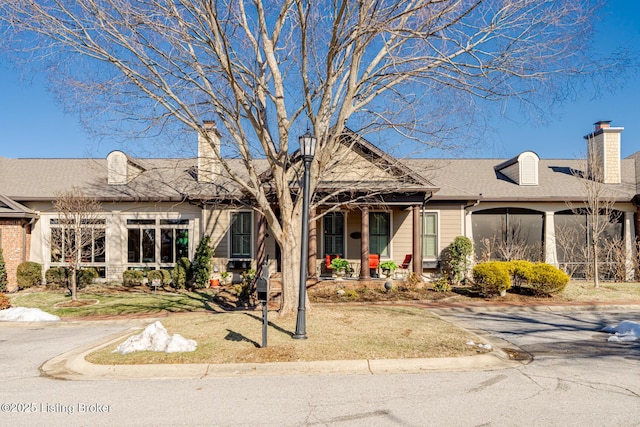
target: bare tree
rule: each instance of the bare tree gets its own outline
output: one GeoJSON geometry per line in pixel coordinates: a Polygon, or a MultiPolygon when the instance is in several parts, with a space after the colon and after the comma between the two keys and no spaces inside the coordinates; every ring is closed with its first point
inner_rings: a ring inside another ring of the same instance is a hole
{"type": "Polygon", "coordinates": [[[66,263],[69,273],[69,285],[71,292],[72,300],[77,300],[77,274],[83,261],[87,261],[104,253],[104,244],[105,222],[100,202],[94,198],[87,196],[78,188],[75,187],[67,191],[58,193],[54,202],[54,207],[58,214],[58,219],[51,229],[50,242],[52,257],[66,263]]]}
{"type": "Polygon", "coordinates": [[[582,266],[586,264],[588,257],[588,247],[583,244],[580,235],[584,235],[586,230],[581,230],[574,227],[556,227],[556,243],[558,251],[561,255],[562,259],[560,263],[561,268],[571,277],[573,278],[582,266]]]}
{"type": "Polygon", "coordinates": [[[296,148],[296,137],[309,125],[320,143],[312,167],[312,192],[333,162],[345,125],[361,134],[383,130],[382,139],[423,144],[457,146],[456,138],[479,114],[485,101],[517,100],[529,106],[563,97],[572,86],[572,77],[590,73],[597,69],[587,48],[595,15],[595,1],[553,0],[465,0],[339,1],[150,0],[138,2],[127,0],[1,0],[0,4],[1,40],[24,57],[42,59],[60,83],[64,97],[82,108],[82,115],[97,107],[118,131],[162,131],[164,136],[190,128],[209,140],[202,121],[215,119],[223,144],[214,147],[214,157],[222,166],[222,173],[242,189],[266,219],[272,234],[282,250],[283,313],[294,311],[298,297],[299,245],[302,201],[290,188],[291,173],[290,150],[296,148]],[[266,158],[271,172],[268,189],[254,160],[266,158]],[[226,160],[232,156],[241,160],[243,171],[232,168],[226,160]]]}
{"type": "MultiPolygon", "coordinates": [[[[589,150],[584,165],[584,171],[574,171],[574,175],[580,182],[583,192],[583,199],[581,203],[566,203],[575,215],[586,215],[585,232],[587,237],[588,257],[591,267],[586,270],[591,272],[595,288],[599,287],[600,272],[599,265],[601,258],[601,248],[606,247],[607,232],[611,224],[618,222],[621,213],[615,209],[615,194],[610,186],[604,182],[604,172],[602,164],[598,159],[596,150],[589,150]]],[[[587,143],[592,144],[591,139],[587,143]]]]}

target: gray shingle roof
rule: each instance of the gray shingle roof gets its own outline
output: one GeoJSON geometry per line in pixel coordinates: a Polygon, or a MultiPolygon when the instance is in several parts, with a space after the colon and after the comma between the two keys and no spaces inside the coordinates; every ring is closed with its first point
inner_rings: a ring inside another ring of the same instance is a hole
{"type": "MultiPolygon", "coordinates": [[[[115,186],[107,184],[106,159],[12,159],[0,157],[0,193],[17,202],[54,199],[56,192],[65,191],[74,186],[80,187],[86,193],[103,200],[182,200],[187,197],[203,199],[233,197],[241,194],[239,185],[222,176],[212,184],[198,183],[194,178],[196,159],[136,159],[146,171],[127,185],[115,186]]],[[[583,191],[580,182],[570,171],[582,168],[579,160],[541,159],[539,163],[539,186],[519,186],[494,169],[507,159],[404,159],[403,163],[439,189],[434,195],[433,200],[473,200],[477,199],[503,201],[539,201],[579,199],[583,191]]],[[[622,160],[622,184],[607,186],[619,201],[630,201],[637,193],[636,158],[632,156],[622,160]]],[[[230,165],[236,171],[242,175],[242,168],[239,161],[233,160],[230,165]]],[[[257,166],[263,170],[267,168],[267,161],[259,161],[257,166]]]]}
{"type": "MultiPolygon", "coordinates": [[[[406,162],[415,170],[419,171],[441,189],[434,195],[433,200],[473,200],[477,199],[503,201],[532,201],[579,200],[585,189],[572,171],[582,170],[584,162],[577,160],[555,159],[541,159],[538,166],[539,186],[520,186],[493,168],[499,165],[508,159],[445,159],[441,160],[425,159],[411,159],[406,162]]],[[[606,184],[612,196],[621,201],[630,201],[636,193],[635,159],[626,158],[621,161],[622,179],[621,184],[606,184]]]]}

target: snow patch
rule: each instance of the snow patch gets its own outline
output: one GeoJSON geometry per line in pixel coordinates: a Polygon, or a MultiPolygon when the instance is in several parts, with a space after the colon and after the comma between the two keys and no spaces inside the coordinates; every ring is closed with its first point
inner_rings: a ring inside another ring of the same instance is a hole
{"type": "Polygon", "coordinates": [[[171,337],[160,321],[157,321],[146,327],[142,333],[131,337],[117,347],[114,351],[121,354],[127,354],[138,351],[149,351],[173,353],[178,352],[191,352],[197,350],[197,345],[196,341],[182,337],[180,334],[175,334],[171,337]]]}
{"type": "Polygon", "coordinates": [[[608,339],[609,342],[625,342],[636,341],[640,335],[640,324],[632,321],[625,320],[616,326],[608,326],[602,329],[602,331],[607,332],[611,334],[608,339]]]}
{"type": "Polygon", "coordinates": [[[45,312],[36,308],[14,307],[11,308],[0,310],[0,321],[30,322],[40,322],[59,321],[60,317],[45,312]]]}
{"type": "Polygon", "coordinates": [[[468,346],[472,346],[477,347],[481,349],[489,351],[492,350],[492,346],[489,344],[475,343],[475,342],[471,340],[466,343],[468,346]]]}

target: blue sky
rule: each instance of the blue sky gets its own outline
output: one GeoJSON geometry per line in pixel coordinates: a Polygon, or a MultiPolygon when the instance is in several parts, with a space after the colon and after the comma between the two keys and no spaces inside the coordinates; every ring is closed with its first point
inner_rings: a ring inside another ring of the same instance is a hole
{"type": "MultiPolygon", "coordinates": [[[[542,158],[573,158],[582,156],[585,151],[585,143],[582,137],[593,130],[593,123],[600,120],[610,120],[612,126],[625,128],[622,137],[622,155],[626,156],[640,150],[640,73],[627,81],[614,93],[604,93],[594,99],[590,93],[560,106],[545,124],[535,124],[520,116],[507,112],[510,118],[496,117],[491,126],[494,130],[483,135],[481,149],[472,154],[479,157],[512,157],[526,150],[533,150],[542,158]]],[[[0,56],[0,156],[13,158],[26,157],[105,157],[111,150],[124,148],[113,140],[93,138],[83,130],[76,116],[66,113],[44,86],[45,76],[36,75],[25,81],[0,56]]],[[[621,44],[640,51],[640,2],[636,0],[609,0],[602,11],[604,17],[598,26],[594,48],[608,53],[621,44]]]]}

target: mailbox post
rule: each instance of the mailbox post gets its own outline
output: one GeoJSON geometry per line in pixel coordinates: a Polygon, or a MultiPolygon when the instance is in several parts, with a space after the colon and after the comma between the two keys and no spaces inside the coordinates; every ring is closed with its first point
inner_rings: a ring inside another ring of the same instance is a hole
{"type": "Polygon", "coordinates": [[[262,348],[266,348],[267,344],[268,308],[269,291],[268,270],[268,257],[263,264],[261,276],[256,280],[256,286],[257,298],[262,304],[262,315],[263,319],[262,332],[262,348]]]}

